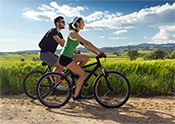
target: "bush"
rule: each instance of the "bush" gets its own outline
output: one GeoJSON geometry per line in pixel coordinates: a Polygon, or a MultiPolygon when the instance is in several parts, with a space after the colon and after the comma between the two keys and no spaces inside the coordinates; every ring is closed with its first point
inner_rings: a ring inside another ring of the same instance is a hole
{"type": "Polygon", "coordinates": [[[21,60],[20,58],[20,61],[24,61],[26,60],[22,58],[21,60]]]}
{"type": "MultiPolygon", "coordinates": [[[[106,69],[104,70],[115,70],[120,72],[124,74],[128,79],[131,85],[131,94],[136,95],[165,95],[174,92],[175,86],[175,71],[174,73],[175,67],[175,61],[170,59],[168,60],[138,61],[107,61],[101,65],[106,69]]],[[[17,63],[10,63],[10,65],[6,65],[0,66],[0,82],[1,92],[5,94],[21,94],[23,93],[22,88],[22,80],[27,73],[33,70],[39,70],[43,71],[47,67],[41,66],[41,62],[19,62],[17,63]]],[[[100,69],[98,69],[96,73],[100,74],[102,73],[100,69]]],[[[93,70],[93,67],[89,67],[85,69],[93,70]]],[[[88,63],[93,63],[93,60],[90,62],[88,63]]]]}
{"type": "Polygon", "coordinates": [[[135,49],[131,50],[128,50],[127,54],[132,62],[133,59],[134,60],[136,60],[139,55],[138,51],[135,49]]]}
{"type": "Polygon", "coordinates": [[[171,52],[173,53],[167,53],[167,55],[163,58],[166,59],[175,59],[175,51],[171,52]]]}
{"type": "Polygon", "coordinates": [[[158,49],[155,50],[149,54],[144,56],[144,59],[147,60],[154,60],[155,58],[155,60],[159,59],[163,59],[165,55],[165,54],[162,50],[158,49]]]}

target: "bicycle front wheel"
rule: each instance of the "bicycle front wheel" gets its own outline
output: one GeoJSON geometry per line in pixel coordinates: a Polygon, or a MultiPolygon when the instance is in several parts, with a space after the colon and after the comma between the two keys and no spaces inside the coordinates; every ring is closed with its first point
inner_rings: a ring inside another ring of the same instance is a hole
{"type": "Polygon", "coordinates": [[[38,82],[36,88],[36,90],[37,96],[40,102],[44,105],[50,108],[58,108],[66,104],[69,100],[71,96],[71,86],[68,79],[66,77],[59,73],[55,72],[49,72],[42,76],[41,77],[38,82]],[[58,89],[54,88],[56,78],[59,82],[58,81],[59,85],[66,87],[67,88],[62,89],[58,89]]]}
{"type": "Polygon", "coordinates": [[[25,75],[25,76],[22,83],[23,92],[29,97],[35,100],[36,99],[37,99],[35,88],[36,88],[36,85],[40,77],[41,75],[42,77],[43,72],[38,70],[34,70],[36,71],[32,71],[25,75]]]}
{"type": "Polygon", "coordinates": [[[118,108],[125,104],[129,98],[130,94],[130,84],[128,80],[124,75],[119,72],[115,71],[107,71],[105,75],[101,74],[96,80],[94,86],[94,95],[97,102],[104,107],[109,108],[118,108]]]}

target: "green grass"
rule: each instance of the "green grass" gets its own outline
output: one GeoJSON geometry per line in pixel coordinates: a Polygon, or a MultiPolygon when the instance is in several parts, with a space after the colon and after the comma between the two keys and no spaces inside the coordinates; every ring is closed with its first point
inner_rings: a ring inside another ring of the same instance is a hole
{"type": "MultiPolygon", "coordinates": [[[[141,58],[139,58],[135,61],[130,61],[128,58],[115,56],[114,54],[108,53],[108,57],[105,62],[104,58],[100,59],[105,70],[114,70],[118,71],[122,73],[129,79],[131,86],[131,94],[136,95],[161,95],[170,94],[175,91],[175,70],[175,60],[168,60],[170,59],[162,60],[152,60],[146,61],[141,58]]],[[[35,58],[39,55],[35,54],[25,54],[23,55],[9,55],[1,56],[0,73],[0,84],[1,92],[5,94],[21,94],[23,93],[22,88],[22,80],[27,73],[33,70],[43,70],[46,68],[42,66],[41,65],[41,61],[32,61],[33,56],[35,58]],[[26,60],[24,62],[20,61],[21,58],[24,58],[26,60]]],[[[91,53],[86,53],[91,57],[89,62],[87,63],[91,63],[95,61],[94,56],[95,58],[95,55],[91,53]]],[[[99,74],[102,72],[98,69],[97,73],[99,74]]],[[[93,67],[91,67],[87,69],[93,69],[93,67]]]]}
{"type": "Polygon", "coordinates": [[[37,58],[38,56],[38,54],[9,54],[5,55],[0,55],[0,61],[3,62],[8,62],[12,61],[13,62],[17,62],[21,60],[22,59],[23,59],[28,62],[28,61],[32,61],[32,58],[37,58]]]}

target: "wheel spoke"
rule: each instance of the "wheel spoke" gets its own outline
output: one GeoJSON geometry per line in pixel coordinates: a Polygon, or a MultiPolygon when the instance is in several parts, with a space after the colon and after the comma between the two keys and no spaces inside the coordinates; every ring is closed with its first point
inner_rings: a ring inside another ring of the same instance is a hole
{"type": "Polygon", "coordinates": [[[113,108],[123,106],[121,105],[125,104],[129,97],[130,93],[130,86],[129,82],[126,77],[122,74],[118,72],[114,71],[113,71],[106,72],[106,75],[101,74],[97,81],[96,81],[94,85],[94,89],[95,97],[98,103],[103,106],[109,108],[113,108]]]}
{"type": "Polygon", "coordinates": [[[37,82],[39,78],[43,73],[42,71],[39,71],[35,70],[37,71],[32,71],[30,72],[26,75],[25,76],[22,83],[22,87],[25,94],[29,97],[33,99],[37,99],[36,92],[35,91],[37,82]]]}
{"type": "Polygon", "coordinates": [[[69,100],[71,96],[71,89],[70,85],[69,80],[62,75],[63,74],[52,72],[51,72],[42,76],[39,81],[36,89],[38,98],[42,104],[48,107],[54,108],[58,108],[66,104],[69,100]],[[58,89],[54,88],[58,85],[60,85],[63,87],[64,87],[65,85],[66,89],[58,89]],[[54,80],[56,80],[54,79],[60,80],[57,84],[55,87],[53,81],[54,80]],[[52,79],[50,78],[51,76],[52,78],[52,79]]]}

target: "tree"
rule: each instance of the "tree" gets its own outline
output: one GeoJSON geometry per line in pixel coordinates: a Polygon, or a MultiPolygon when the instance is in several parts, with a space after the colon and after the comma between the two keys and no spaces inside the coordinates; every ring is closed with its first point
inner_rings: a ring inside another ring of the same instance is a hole
{"type": "Polygon", "coordinates": [[[154,50],[152,54],[153,58],[157,60],[158,59],[163,59],[163,58],[165,54],[162,50],[158,49],[157,49],[155,50],[154,50]]]}
{"type": "Polygon", "coordinates": [[[155,60],[159,59],[163,59],[165,55],[165,54],[162,50],[158,49],[155,50],[149,54],[144,57],[145,60],[150,60],[157,59],[155,60]]]}
{"type": "Polygon", "coordinates": [[[138,51],[135,49],[131,50],[128,50],[127,54],[132,62],[133,59],[134,60],[136,60],[139,55],[138,51]]]}
{"type": "Polygon", "coordinates": [[[175,51],[171,52],[168,52],[164,57],[164,59],[175,59],[175,51]]]}
{"type": "Polygon", "coordinates": [[[22,58],[21,60],[20,58],[20,61],[24,61],[26,60],[22,58]]]}

